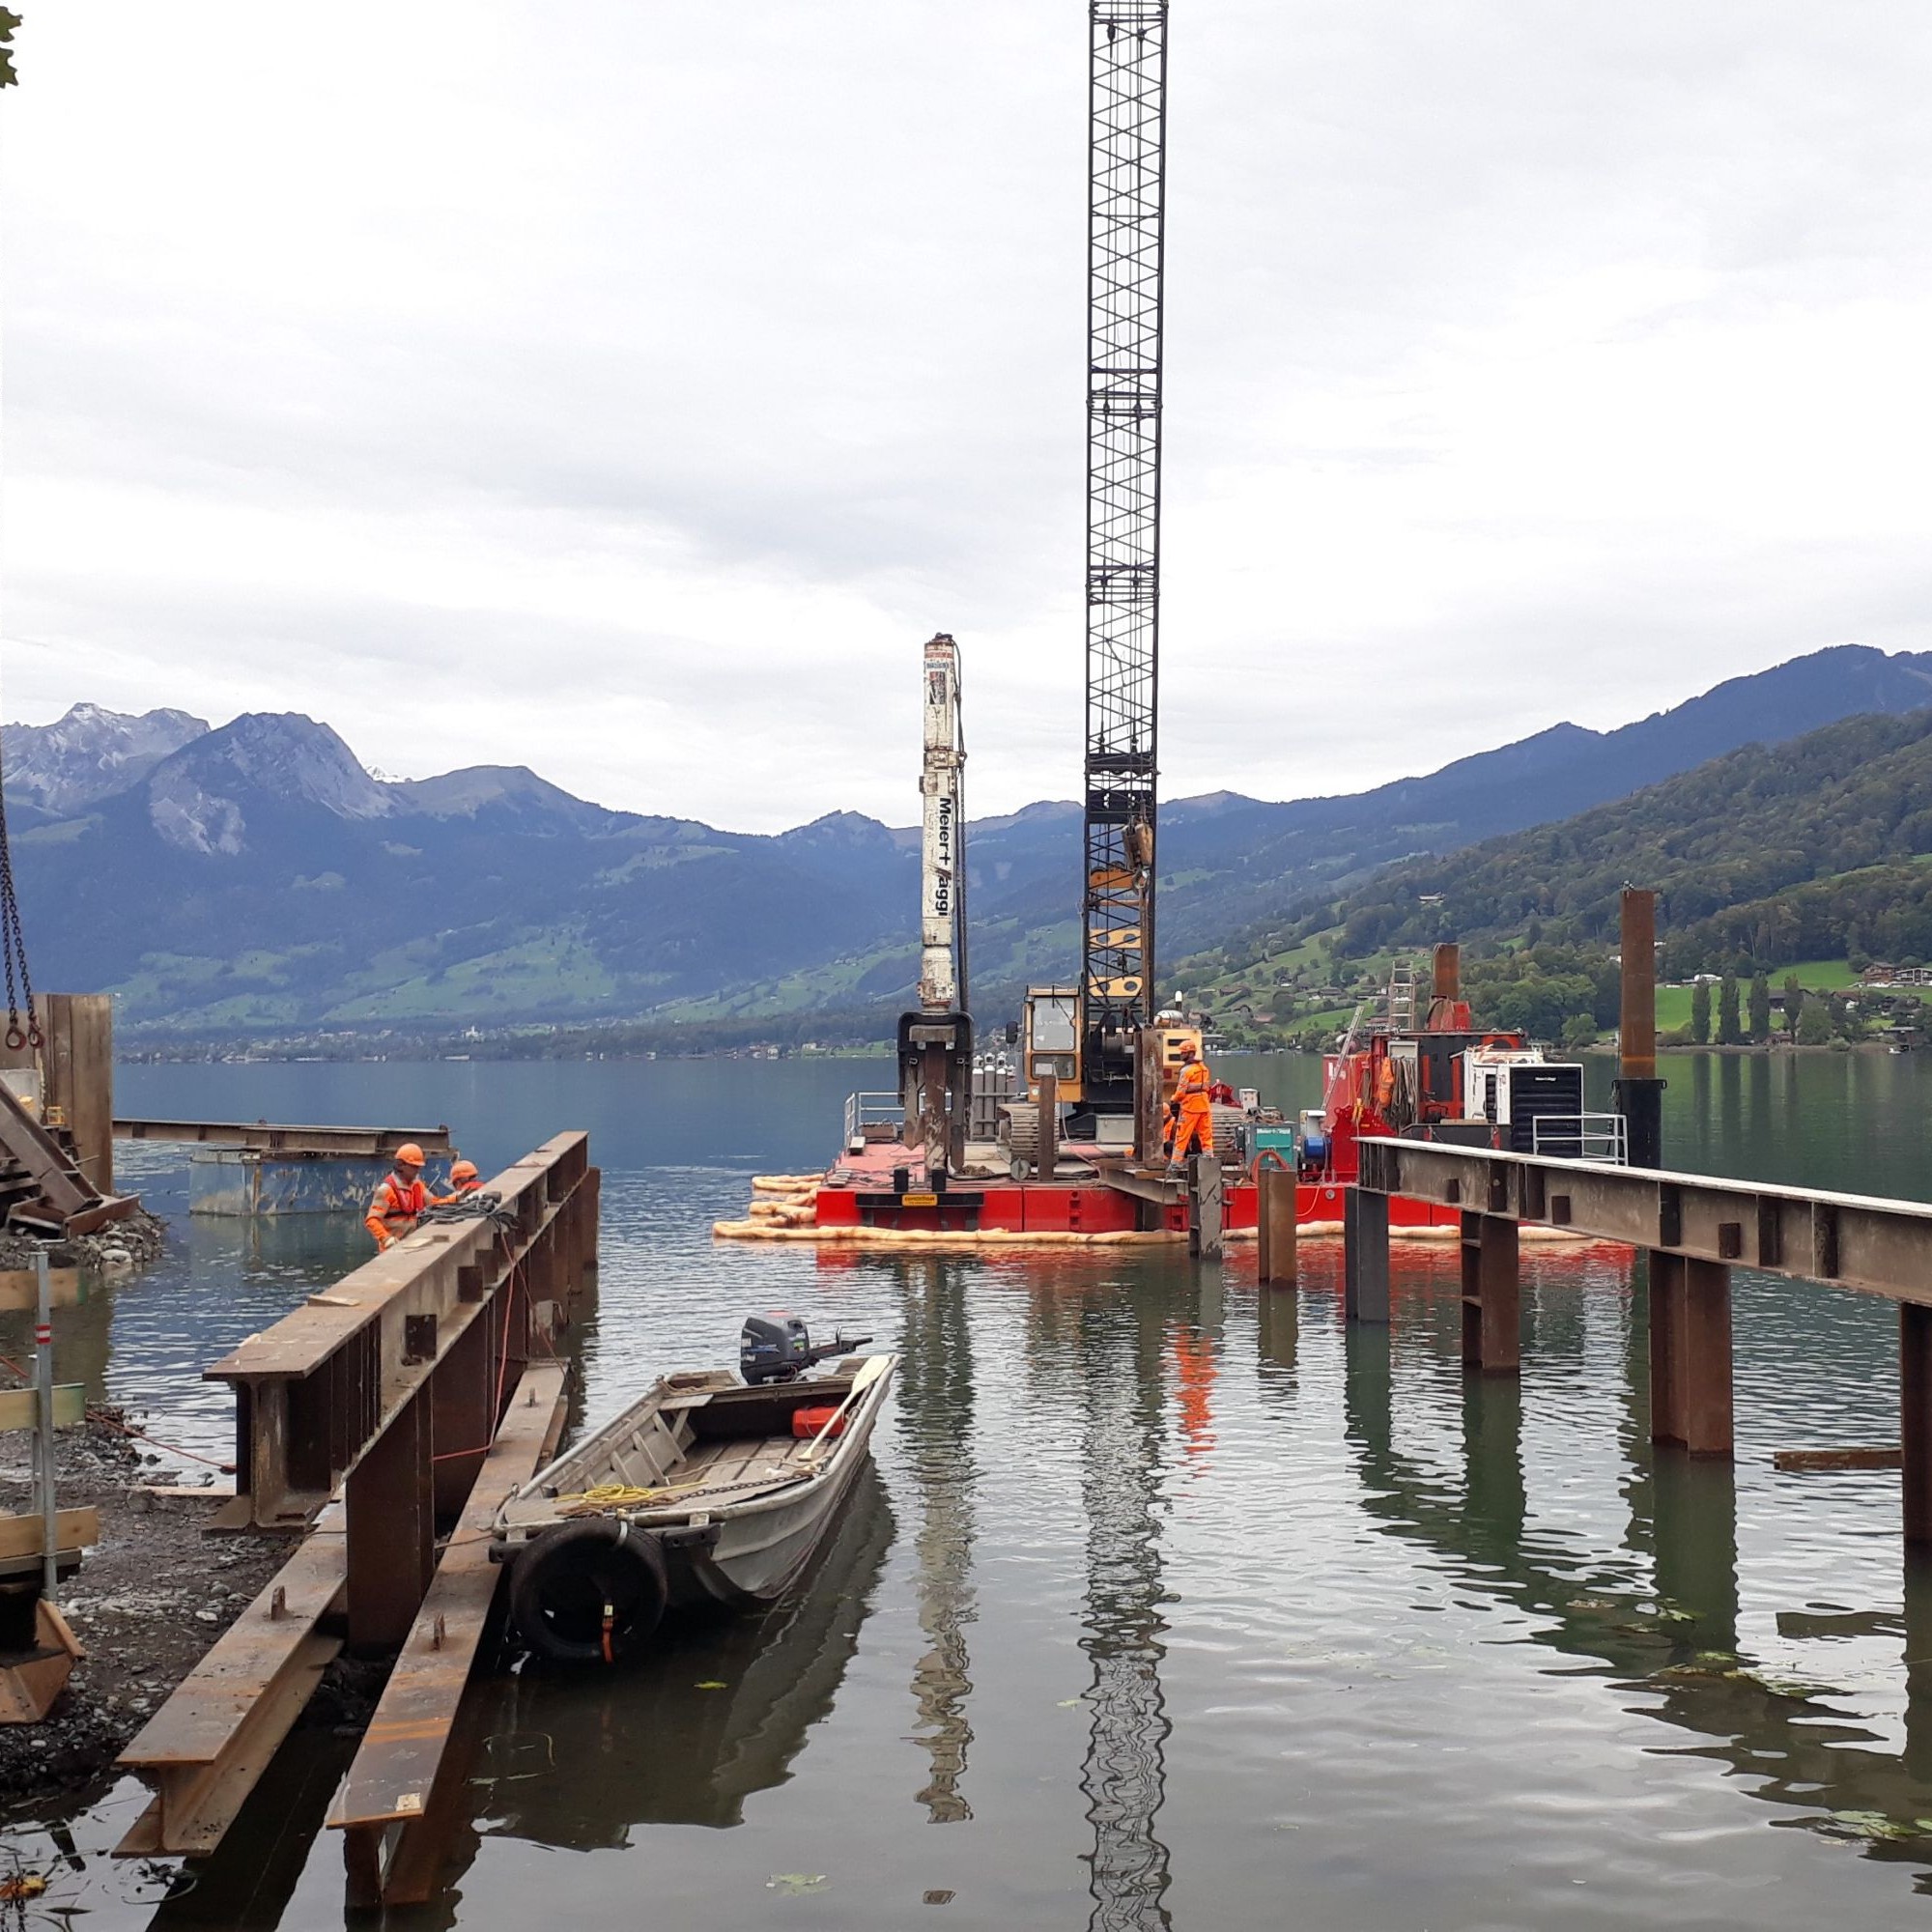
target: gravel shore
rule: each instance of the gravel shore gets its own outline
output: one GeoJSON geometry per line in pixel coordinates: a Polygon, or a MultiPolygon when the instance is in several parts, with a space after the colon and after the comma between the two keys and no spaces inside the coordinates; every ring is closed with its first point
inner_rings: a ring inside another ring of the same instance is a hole
{"type": "MultiPolygon", "coordinates": [[[[60,1433],[57,1477],[61,1507],[95,1506],[101,1512],[101,1542],[86,1552],[79,1573],[62,1586],[61,1606],[86,1653],[48,1718],[38,1725],[0,1726],[0,1818],[32,1810],[36,1802],[112,1782],[114,1758],[179,1681],[285,1561],[291,1547],[284,1539],[206,1535],[203,1527],[226,1493],[227,1477],[206,1497],[152,1494],[162,1471],[168,1484],[184,1481],[171,1459],[122,1434],[117,1411],[98,1407],[84,1426],[60,1433]]],[[[0,1510],[29,1508],[28,1434],[0,1436],[0,1510]]]]}

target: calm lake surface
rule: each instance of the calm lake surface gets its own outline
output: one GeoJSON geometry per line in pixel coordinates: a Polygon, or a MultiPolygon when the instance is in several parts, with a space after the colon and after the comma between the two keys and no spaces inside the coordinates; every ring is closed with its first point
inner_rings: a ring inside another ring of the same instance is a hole
{"type": "MultiPolygon", "coordinates": [[[[848,1087],[885,1084],[882,1062],[125,1067],[119,1111],[171,1117],[451,1124],[486,1175],[560,1128],[586,1127],[605,1180],[599,1306],[569,1341],[582,1372],[578,1420],[601,1420],[664,1368],[731,1362],[743,1314],[779,1306],[872,1334],[903,1356],[869,1481],[807,1594],[770,1616],[679,1632],[642,1667],[604,1678],[504,1677],[492,1692],[451,1892],[402,1922],[524,1932],[535,1926],[1310,1928],[1315,1932],[1491,1932],[1491,1928],[1886,1928],[1932,1921],[1932,1577],[1903,1562],[1895,1474],[1775,1475],[1776,1448],[1896,1440],[1895,1319],[1888,1305],[1737,1271],[1735,1470],[1650,1452],[1642,1312],[1619,1250],[1525,1248],[1521,1385],[1463,1378],[1454,1253],[1398,1246],[1392,1328],[1347,1333],[1340,1318],[1340,1243],[1306,1243],[1299,1293],[1259,1292],[1250,1248],[1216,1265],[1119,1251],[932,1260],[713,1245],[710,1221],[742,1211],[752,1175],[823,1165],[848,1087]]],[[[353,1224],[189,1221],[185,1151],[126,1147],[123,1178],[172,1222],[163,1264],[62,1318],[60,1373],[141,1409],[166,1440],[217,1457],[230,1452],[233,1404],[199,1369],[367,1254],[353,1224]]],[[[1664,1132],[1671,1165],[1931,1199],[1932,1057],[1671,1058],[1664,1132]]],[[[134,1784],[6,1834],[34,1866],[68,1856],[55,1894],[88,1927],[342,1923],[340,1847],[318,1822],[349,1747],[316,1732],[246,1817],[246,1840],[187,1893],[104,1856],[144,1802],[134,1784]]],[[[1290,1056],[1224,1065],[1286,1105],[1314,1101],[1316,1064],[1290,1056]]]]}

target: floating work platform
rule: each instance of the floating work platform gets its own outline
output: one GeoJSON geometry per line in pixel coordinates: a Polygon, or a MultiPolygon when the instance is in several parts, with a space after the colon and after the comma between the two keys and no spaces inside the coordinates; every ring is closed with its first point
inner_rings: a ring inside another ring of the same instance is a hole
{"type": "MultiPolygon", "coordinates": [[[[921,1156],[900,1142],[870,1141],[822,1175],[758,1177],[747,1216],[713,1224],[717,1238],[852,1245],[979,1248],[1183,1243],[1189,1235],[1185,1184],[1167,1176],[1164,1163],[1146,1167],[1093,1146],[1064,1145],[1053,1177],[1013,1180],[1001,1170],[1002,1151],[989,1143],[969,1145],[963,1174],[938,1192],[899,1184],[921,1173],[921,1156]]],[[[1296,1223],[1301,1236],[1340,1236],[1349,1182],[1306,1179],[1297,1183],[1296,1223]]],[[[1403,1238],[1453,1240],[1460,1235],[1460,1214],[1427,1202],[1391,1202],[1391,1233],[1403,1238]]],[[[1224,1235],[1236,1242],[1256,1238],[1259,1192],[1252,1171],[1230,1180],[1223,1193],[1224,1235]]]]}

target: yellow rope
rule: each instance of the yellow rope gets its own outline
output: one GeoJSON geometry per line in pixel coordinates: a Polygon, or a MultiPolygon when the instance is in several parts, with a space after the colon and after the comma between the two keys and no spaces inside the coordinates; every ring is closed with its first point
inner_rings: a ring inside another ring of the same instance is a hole
{"type": "MultiPolygon", "coordinates": [[[[575,1516],[598,1513],[604,1510],[639,1507],[662,1502],[684,1492],[713,1489],[722,1492],[732,1490],[758,1487],[781,1480],[787,1472],[780,1471],[721,1486],[704,1477],[679,1484],[649,1488],[611,1484],[599,1485],[585,1491],[557,1496],[554,1500],[561,1514],[575,1516]]],[[[795,1472],[801,1476],[816,1473],[810,1467],[802,1467],[795,1472]]]]}

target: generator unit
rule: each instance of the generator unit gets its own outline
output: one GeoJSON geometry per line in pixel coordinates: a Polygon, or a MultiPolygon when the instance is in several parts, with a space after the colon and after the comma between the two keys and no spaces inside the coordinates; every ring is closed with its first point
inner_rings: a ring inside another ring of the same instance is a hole
{"type": "Polygon", "coordinates": [[[1549,1063],[1533,1047],[1472,1046],[1462,1055],[1463,1119],[1467,1123],[1486,1122],[1493,1130],[1492,1144],[1516,1152],[1539,1151],[1560,1157],[1581,1157],[1580,1132],[1584,1104],[1583,1068],[1579,1064],[1549,1063]],[[1561,1127],[1546,1127],[1538,1150],[1535,1122],[1540,1119],[1563,1122],[1561,1127]]]}

